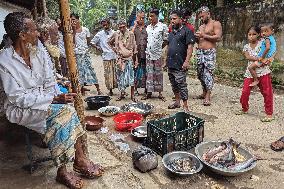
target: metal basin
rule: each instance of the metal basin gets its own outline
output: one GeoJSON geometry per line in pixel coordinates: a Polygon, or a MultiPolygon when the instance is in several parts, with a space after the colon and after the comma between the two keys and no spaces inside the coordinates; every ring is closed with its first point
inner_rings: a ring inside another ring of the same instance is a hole
{"type": "MultiPolygon", "coordinates": [[[[237,176],[242,174],[252,169],[256,166],[256,162],[252,163],[253,164],[249,167],[245,169],[238,171],[224,169],[217,167],[214,166],[203,160],[202,156],[206,151],[207,153],[208,149],[213,148],[216,146],[218,146],[223,142],[221,141],[213,141],[209,142],[205,142],[198,144],[195,148],[195,152],[198,158],[212,171],[221,175],[228,176],[237,176]]],[[[241,147],[239,147],[238,150],[238,152],[246,158],[246,160],[247,160],[254,157],[253,156],[250,152],[245,149],[241,147]]]]}
{"type": "Polygon", "coordinates": [[[134,112],[144,115],[144,116],[149,114],[153,112],[154,106],[148,103],[145,103],[139,102],[137,103],[132,103],[124,105],[121,107],[121,111],[124,112],[134,112]]]}
{"type": "Polygon", "coordinates": [[[107,107],[103,107],[97,110],[103,115],[106,116],[111,116],[115,115],[120,112],[120,108],[115,106],[105,106],[107,107]]]}
{"type": "Polygon", "coordinates": [[[136,138],[141,139],[145,139],[147,136],[147,126],[140,126],[138,127],[137,127],[131,130],[132,137],[133,136],[136,138]]]}
{"type": "Polygon", "coordinates": [[[162,160],[165,168],[172,173],[173,173],[177,175],[187,176],[190,175],[197,173],[203,168],[203,166],[202,164],[196,156],[188,152],[182,151],[176,151],[174,152],[169,153],[165,155],[164,155],[162,160]],[[192,162],[196,169],[193,170],[195,171],[185,172],[179,172],[177,171],[172,169],[169,165],[169,163],[175,159],[182,158],[189,158],[187,157],[191,158],[192,162]]]}

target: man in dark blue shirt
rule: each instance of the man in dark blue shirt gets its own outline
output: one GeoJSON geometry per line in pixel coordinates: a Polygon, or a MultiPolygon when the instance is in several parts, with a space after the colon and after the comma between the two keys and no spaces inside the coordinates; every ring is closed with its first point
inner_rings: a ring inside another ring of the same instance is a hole
{"type": "Polygon", "coordinates": [[[186,80],[188,65],[189,67],[189,62],[192,55],[193,50],[193,46],[195,42],[195,38],[193,32],[186,27],[182,23],[182,15],[180,11],[176,10],[177,11],[172,11],[171,16],[172,30],[170,34],[168,40],[169,41],[168,52],[167,63],[169,80],[171,81],[172,89],[175,95],[175,102],[167,107],[170,109],[180,108],[180,100],[184,101],[183,102],[183,107],[185,111],[188,111],[188,102],[187,104],[188,96],[188,92],[186,80]]]}

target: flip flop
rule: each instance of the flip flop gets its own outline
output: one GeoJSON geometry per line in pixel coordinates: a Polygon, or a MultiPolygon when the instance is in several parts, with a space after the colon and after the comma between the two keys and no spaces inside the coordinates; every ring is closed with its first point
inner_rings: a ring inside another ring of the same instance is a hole
{"type": "Polygon", "coordinates": [[[248,112],[244,112],[243,110],[237,110],[239,111],[235,112],[235,115],[241,115],[248,114],[248,112]]]}
{"type": "Polygon", "coordinates": [[[134,102],[138,102],[136,98],[134,97],[133,97],[130,99],[134,102]]]}
{"type": "Polygon", "coordinates": [[[272,143],[271,144],[270,146],[272,150],[276,151],[280,151],[284,150],[284,136],[282,137],[276,141],[272,143]]]}
{"type": "Polygon", "coordinates": [[[162,100],[164,102],[166,102],[166,100],[164,96],[160,96],[159,94],[158,98],[162,100]]]}
{"type": "Polygon", "coordinates": [[[146,100],[151,98],[152,96],[153,95],[147,94],[145,95],[140,99],[142,100],[146,100]]]}
{"type": "Polygon", "coordinates": [[[83,184],[84,186],[82,179],[77,176],[73,173],[68,173],[71,175],[71,181],[74,181],[72,182],[68,182],[67,178],[61,177],[57,176],[56,179],[57,182],[66,186],[71,189],[79,189],[83,188],[83,184]],[[73,178],[76,177],[78,179],[80,179],[76,181],[72,179],[73,178]]]}
{"type": "Polygon", "coordinates": [[[119,96],[116,100],[116,101],[120,101],[126,97],[122,96],[119,96]]]}
{"type": "Polygon", "coordinates": [[[174,109],[182,107],[181,106],[175,103],[174,103],[170,105],[169,104],[168,109],[174,109]]]}
{"type": "Polygon", "coordinates": [[[271,122],[275,119],[273,117],[269,118],[271,117],[265,117],[261,119],[261,122],[271,122]]]}
{"type": "Polygon", "coordinates": [[[204,101],[203,104],[205,106],[211,106],[211,103],[208,101],[204,101]]]}
{"type": "Polygon", "coordinates": [[[83,169],[75,165],[73,165],[73,170],[78,173],[85,177],[85,178],[92,179],[102,176],[103,172],[104,172],[102,166],[98,165],[100,164],[94,164],[93,162],[89,162],[91,163],[87,166],[89,167],[85,169],[83,169]],[[97,172],[99,173],[96,173],[97,172]]]}

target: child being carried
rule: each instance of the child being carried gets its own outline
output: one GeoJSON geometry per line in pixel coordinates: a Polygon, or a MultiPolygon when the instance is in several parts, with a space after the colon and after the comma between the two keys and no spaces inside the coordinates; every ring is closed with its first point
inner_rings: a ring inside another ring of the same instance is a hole
{"type": "Polygon", "coordinates": [[[272,24],[263,24],[261,27],[261,35],[263,39],[260,51],[258,55],[259,60],[249,66],[249,70],[254,80],[250,85],[252,87],[258,85],[259,81],[257,77],[256,68],[264,66],[271,63],[272,62],[276,52],[276,41],[273,35],[274,31],[273,26],[272,24]]]}

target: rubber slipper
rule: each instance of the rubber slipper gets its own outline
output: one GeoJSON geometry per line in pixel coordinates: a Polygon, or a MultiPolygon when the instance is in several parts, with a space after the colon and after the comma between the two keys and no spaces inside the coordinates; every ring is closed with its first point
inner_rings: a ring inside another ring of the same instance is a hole
{"type": "Polygon", "coordinates": [[[203,104],[205,106],[211,106],[211,103],[208,101],[204,101],[203,104]]]}
{"type": "Polygon", "coordinates": [[[235,112],[235,115],[241,115],[248,114],[248,112],[244,112],[243,110],[237,110],[239,111],[235,112]]]}
{"type": "Polygon", "coordinates": [[[271,144],[270,146],[272,150],[276,151],[280,151],[284,150],[284,137],[282,137],[276,141],[272,143],[271,144]]]}
{"type": "Polygon", "coordinates": [[[273,117],[269,118],[271,117],[265,117],[261,119],[261,122],[271,122],[275,119],[273,117]]]}
{"type": "Polygon", "coordinates": [[[166,100],[164,96],[158,96],[158,98],[162,100],[164,102],[166,102],[166,100]]]}
{"type": "Polygon", "coordinates": [[[180,108],[180,105],[179,105],[175,103],[170,105],[169,104],[168,109],[173,109],[180,108]]]}

